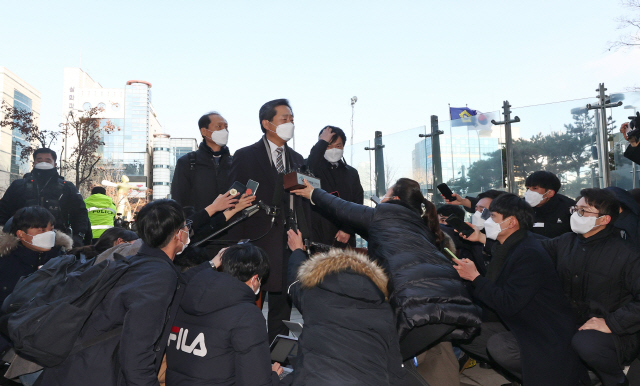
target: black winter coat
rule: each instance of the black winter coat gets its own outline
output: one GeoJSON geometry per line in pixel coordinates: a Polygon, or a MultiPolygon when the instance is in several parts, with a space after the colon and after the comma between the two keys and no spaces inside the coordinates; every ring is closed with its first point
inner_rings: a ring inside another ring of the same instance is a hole
{"type": "Polygon", "coordinates": [[[60,255],[71,249],[73,242],[69,236],[60,231],[56,231],[55,245],[50,251],[44,252],[34,251],[25,247],[16,236],[8,233],[0,232],[0,305],[13,290],[21,277],[30,275],[51,259],[60,255]]]}
{"type": "Polygon", "coordinates": [[[570,207],[577,205],[574,200],[561,194],[555,194],[551,199],[542,206],[533,208],[535,215],[534,227],[530,230],[535,234],[550,238],[554,238],[563,234],[571,232],[570,219],[570,207]]]}
{"type": "Polygon", "coordinates": [[[183,275],[174,267],[173,263],[163,251],[143,244],[128,269],[95,310],[83,327],[79,337],[80,341],[90,339],[120,327],[123,329],[120,335],[87,348],[69,357],[59,366],[45,369],[39,380],[38,386],[81,386],[90,385],[113,386],[159,386],[157,377],[172,326],[188,279],[207,267],[212,269],[208,262],[188,271],[183,275]]]}
{"type": "Polygon", "coordinates": [[[616,197],[620,203],[623,210],[619,215],[614,224],[614,227],[621,231],[622,231],[621,236],[626,239],[634,243],[640,242],[640,207],[630,193],[618,187],[608,187],[604,189],[611,191],[616,197]]]}
{"type": "MultiPolygon", "coordinates": [[[[290,194],[286,192],[282,195],[282,200],[278,203],[272,203],[278,177],[277,169],[271,163],[271,155],[267,150],[264,137],[256,143],[236,151],[230,171],[230,181],[238,181],[244,184],[250,179],[259,183],[255,202],[261,201],[268,205],[276,206],[282,209],[273,227],[271,218],[262,210],[251,217],[230,229],[226,238],[230,240],[255,239],[267,235],[252,243],[266,250],[269,259],[270,267],[269,276],[262,285],[262,290],[278,292],[286,289],[286,270],[290,252],[287,247],[287,238],[285,230],[285,216],[288,212],[290,207],[290,194]]],[[[287,170],[298,169],[303,165],[304,161],[302,156],[286,145],[285,161],[287,170]]],[[[311,217],[308,201],[294,195],[294,208],[299,208],[305,213],[306,225],[297,224],[302,233],[311,228],[308,223],[311,217]]],[[[305,238],[310,237],[309,233],[304,235],[305,238]]],[[[298,218],[299,223],[303,222],[298,218]]]]}
{"type": "Polygon", "coordinates": [[[268,386],[281,384],[278,375],[271,370],[270,352],[265,318],[255,303],[256,296],[249,286],[228,274],[209,269],[200,272],[190,281],[173,326],[167,349],[167,386],[268,386]]]}
{"type": "Polygon", "coordinates": [[[329,253],[315,255],[305,262],[306,254],[301,250],[294,251],[289,261],[289,293],[295,306],[304,317],[304,328],[299,340],[299,346],[293,374],[293,384],[311,386],[340,385],[348,386],[397,385],[407,385],[406,374],[402,365],[398,336],[395,327],[395,319],[390,305],[386,300],[388,279],[383,270],[364,255],[351,251],[332,249],[329,253]]]}
{"type": "Polygon", "coordinates": [[[571,339],[576,331],[575,322],[568,303],[562,292],[562,288],[551,259],[532,233],[528,233],[523,240],[511,248],[495,283],[479,275],[472,283],[474,287],[474,296],[498,314],[503,322],[513,333],[519,344],[521,355],[523,383],[529,386],[568,386],[577,384],[578,378],[579,361],[571,346],[571,339]]]}
{"type": "Polygon", "coordinates": [[[592,317],[604,318],[615,339],[619,362],[627,365],[636,358],[640,350],[640,254],[636,245],[622,239],[617,231],[610,226],[588,238],[572,233],[541,242],[556,263],[556,267],[565,293],[570,302],[576,317],[576,322],[580,326],[592,317]]]}
{"type": "Polygon", "coordinates": [[[474,304],[466,287],[450,260],[441,253],[433,244],[435,237],[425,224],[419,214],[399,203],[383,203],[374,208],[347,202],[325,192],[321,189],[314,189],[312,196],[313,203],[327,210],[341,221],[350,223],[356,230],[363,229],[368,236],[369,256],[385,269],[389,277],[390,302],[394,310],[400,339],[404,338],[412,329],[433,324],[444,324],[457,327],[451,337],[462,339],[469,338],[480,324],[480,308],[474,304]]]}
{"type": "Polygon", "coordinates": [[[64,181],[62,188],[62,195],[58,197],[58,189],[52,185],[58,184],[61,178],[55,170],[42,171],[35,169],[24,178],[13,181],[0,200],[0,224],[4,224],[14,215],[17,210],[27,206],[27,200],[29,196],[27,193],[27,177],[33,176],[35,189],[40,192],[35,199],[39,201],[43,198],[49,200],[58,200],[60,205],[59,218],[56,218],[55,228],[64,232],[68,232],[68,224],[73,230],[73,237],[78,246],[82,246],[83,237],[76,236],[80,233],[85,234],[91,229],[86,206],[82,196],[78,191],[74,184],[69,181],[64,181]],[[37,177],[37,175],[42,175],[42,177],[37,177]]]}
{"type": "Polygon", "coordinates": [[[226,146],[221,149],[222,154],[219,160],[219,164],[216,163],[213,152],[209,146],[203,141],[195,152],[195,170],[191,170],[189,154],[180,157],[176,163],[175,171],[171,187],[171,197],[183,206],[192,206],[197,211],[203,209],[214,201],[218,195],[227,192],[233,181],[229,181],[229,172],[232,160],[229,150],[226,146]]]}
{"type": "Polygon", "coordinates": [[[628,145],[624,153],[624,157],[628,159],[637,164],[640,164],[640,146],[632,147],[634,146],[628,145]]]}
{"type": "MultiPolygon", "coordinates": [[[[341,161],[335,166],[323,158],[329,143],[323,140],[319,140],[311,150],[307,163],[310,169],[315,176],[320,178],[322,189],[343,199],[358,204],[363,204],[363,190],[357,170],[341,161]]],[[[338,221],[320,208],[316,206],[311,206],[311,226],[312,240],[329,245],[333,245],[338,242],[334,240],[338,231],[342,231],[351,235],[348,244],[355,248],[356,244],[355,232],[349,225],[338,221]]]]}

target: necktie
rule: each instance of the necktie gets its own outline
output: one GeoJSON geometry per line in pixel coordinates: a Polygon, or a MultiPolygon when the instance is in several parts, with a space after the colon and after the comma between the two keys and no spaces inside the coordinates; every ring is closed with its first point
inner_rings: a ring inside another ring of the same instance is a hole
{"type": "Polygon", "coordinates": [[[283,152],[283,148],[280,147],[276,149],[277,154],[276,165],[276,166],[278,173],[283,173],[284,171],[284,167],[282,154],[283,152]]]}

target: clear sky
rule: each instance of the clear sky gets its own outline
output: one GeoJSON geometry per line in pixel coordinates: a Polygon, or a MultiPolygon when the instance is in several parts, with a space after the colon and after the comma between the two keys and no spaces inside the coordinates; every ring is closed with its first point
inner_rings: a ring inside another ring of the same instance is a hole
{"type": "Polygon", "coordinates": [[[244,1],[3,1],[0,8],[3,37],[0,47],[0,63],[42,92],[42,127],[55,127],[61,121],[63,68],[80,66],[104,87],[123,87],[127,80],[138,79],[152,82],[153,103],[165,132],[177,137],[198,137],[197,120],[205,111],[218,110],[228,120],[230,131],[229,147],[233,150],[257,141],[260,135],[257,110],[266,100],[289,97],[295,114],[297,147],[305,156],[323,126],[331,123],[350,132],[350,98],[356,94],[355,142],[372,138],[375,130],[391,133],[427,124],[431,114],[439,115],[441,121],[448,119],[447,104],[470,107],[484,111],[498,110],[505,98],[515,107],[594,96],[598,83],[604,81],[610,91],[621,91],[640,84],[640,52],[607,52],[607,41],[614,40],[624,31],[617,30],[616,18],[627,12],[618,1],[400,1],[244,1]]]}

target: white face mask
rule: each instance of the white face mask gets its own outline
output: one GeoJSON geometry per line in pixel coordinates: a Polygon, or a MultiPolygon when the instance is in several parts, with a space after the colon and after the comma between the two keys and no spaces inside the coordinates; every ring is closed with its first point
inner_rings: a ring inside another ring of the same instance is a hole
{"type": "Polygon", "coordinates": [[[31,242],[24,240],[26,242],[36,247],[49,250],[55,246],[55,231],[47,231],[49,232],[44,232],[40,234],[32,236],[31,242]]]}
{"type": "Polygon", "coordinates": [[[570,216],[570,225],[573,232],[577,234],[583,234],[587,233],[597,226],[603,226],[601,225],[596,225],[596,220],[603,216],[597,217],[585,217],[587,216],[580,217],[576,211],[570,216]]]}
{"type": "Polygon", "coordinates": [[[50,163],[46,162],[41,162],[36,164],[35,164],[34,168],[40,170],[49,170],[54,168],[54,165],[50,163]]]}
{"type": "Polygon", "coordinates": [[[228,138],[229,134],[228,129],[223,129],[221,130],[215,131],[211,131],[210,137],[213,142],[220,146],[225,146],[228,142],[228,138]]]}
{"type": "MultiPolygon", "coordinates": [[[[285,123],[277,126],[276,129],[276,133],[280,138],[286,142],[293,138],[295,126],[292,122],[288,122],[290,123],[285,123]]],[[[274,126],[275,126],[273,123],[269,122],[270,123],[274,126]]]]}
{"type": "Polygon", "coordinates": [[[475,226],[480,230],[484,229],[485,227],[486,219],[485,221],[482,217],[482,212],[478,211],[477,211],[472,215],[471,222],[474,226],[475,226]]]}
{"type": "Polygon", "coordinates": [[[487,220],[486,220],[484,224],[486,237],[493,240],[496,240],[498,236],[503,230],[500,225],[508,220],[509,219],[505,219],[503,222],[499,223],[495,223],[493,219],[491,218],[487,220]]]}
{"type": "MultiPolygon", "coordinates": [[[[183,245],[183,247],[181,251],[176,253],[176,255],[178,255],[182,254],[187,247],[189,245],[190,241],[189,233],[187,232],[186,232],[188,237],[186,243],[182,243],[181,239],[180,241],[183,245]]],[[[180,232],[184,232],[186,231],[180,230],[180,232]]]]}
{"type": "Polygon", "coordinates": [[[325,151],[324,158],[328,161],[332,163],[334,163],[339,162],[342,158],[344,150],[343,149],[333,148],[334,149],[329,149],[325,151]]]}
{"type": "Polygon", "coordinates": [[[525,193],[524,198],[527,203],[532,207],[535,207],[541,203],[547,193],[544,194],[544,195],[537,192],[531,190],[527,190],[525,193]]]}

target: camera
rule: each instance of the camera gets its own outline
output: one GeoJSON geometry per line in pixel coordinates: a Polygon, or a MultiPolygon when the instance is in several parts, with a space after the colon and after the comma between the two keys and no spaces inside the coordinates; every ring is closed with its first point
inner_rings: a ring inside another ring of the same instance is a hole
{"type": "Polygon", "coordinates": [[[629,117],[630,121],[626,133],[628,138],[635,137],[636,141],[640,141],[640,112],[636,112],[636,116],[631,116],[629,117]]]}

